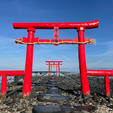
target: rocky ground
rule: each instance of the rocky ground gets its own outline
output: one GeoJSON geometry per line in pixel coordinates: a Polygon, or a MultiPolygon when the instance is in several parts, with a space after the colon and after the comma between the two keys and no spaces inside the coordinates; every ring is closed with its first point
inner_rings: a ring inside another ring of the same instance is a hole
{"type": "Polygon", "coordinates": [[[89,79],[91,94],[89,97],[83,97],[82,93],[81,92],[80,79],[79,75],[76,75],[72,74],[74,75],[70,75],[59,77],[48,77],[43,75],[41,76],[37,76],[33,77],[32,83],[31,94],[30,98],[27,99],[23,99],[22,96],[22,82],[14,83],[14,82],[9,84],[8,86],[8,90],[9,92],[14,89],[19,88],[20,88],[17,92],[9,96],[7,96],[6,100],[0,100],[0,113],[113,113],[113,79],[110,79],[110,85],[111,95],[110,97],[106,97],[105,95],[104,86],[104,79],[99,77],[95,78],[96,77],[89,77],[89,79]],[[46,111],[41,111],[43,109],[46,111]],[[50,96],[53,95],[55,96],[50,96]],[[49,109],[50,111],[47,110],[49,109]],[[51,111],[53,110],[54,112],[51,111]]]}

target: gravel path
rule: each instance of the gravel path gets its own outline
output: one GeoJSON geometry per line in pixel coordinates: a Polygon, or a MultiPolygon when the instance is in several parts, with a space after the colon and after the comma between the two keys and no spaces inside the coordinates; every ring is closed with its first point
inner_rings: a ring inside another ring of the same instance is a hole
{"type": "MultiPolygon", "coordinates": [[[[60,95],[69,97],[70,98],[68,101],[64,102],[64,101],[59,103],[45,100],[43,101],[42,101],[37,98],[41,95],[46,95],[49,90],[48,84],[51,78],[52,77],[42,76],[37,76],[33,77],[32,82],[31,95],[29,99],[23,99],[22,96],[22,91],[19,91],[10,96],[7,97],[6,100],[0,100],[0,113],[32,113],[32,109],[36,106],[43,106],[54,105],[59,106],[64,109],[63,107],[67,108],[68,110],[68,107],[74,109],[70,111],[66,110],[68,111],[65,113],[113,113],[113,97],[111,94],[111,97],[107,98],[105,95],[104,86],[104,82],[103,78],[98,78],[90,77],[89,80],[90,85],[91,95],[90,97],[83,97],[81,92],[80,77],[77,75],[69,75],[67,76],[57,77],[53,77],[57,84],[58,91],[60,95]]],[[[18,83],[18,85],[14,83],[12,83],[8,86],[8,90],[12,90],[17,88],[22,87],[22,83],[18,83]]],[[[113,93],[113,79],[110,79],[110,87],[111,93],[112,95],[113,93]]]]}

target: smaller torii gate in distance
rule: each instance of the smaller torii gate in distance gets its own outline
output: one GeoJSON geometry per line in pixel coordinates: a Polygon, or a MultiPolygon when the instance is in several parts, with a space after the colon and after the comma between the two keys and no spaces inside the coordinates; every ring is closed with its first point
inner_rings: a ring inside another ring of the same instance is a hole
{"type": "Polygon", "coordinates": [[[60,76],[60,64],[61,66],[63,61],[45,61],[46,63],[47,66],[48,64],[48,75],[50,75],[52,70],[52,66],[53,68],[55,65],[56,69],[56,77],[58,72],[59,76],[60,76]]]}

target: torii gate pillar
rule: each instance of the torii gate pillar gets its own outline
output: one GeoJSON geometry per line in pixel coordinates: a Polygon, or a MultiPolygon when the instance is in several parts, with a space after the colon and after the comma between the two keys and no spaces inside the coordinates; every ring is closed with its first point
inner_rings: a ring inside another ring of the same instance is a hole
{"type": "Polygon", "coordinates": [[[60,63],[58,61],[58,73],[60,77],[60,63]]]}
{"type": "Polygon", "coordinates": [[[50,75],[51,67],[49,64],[48,69],[48,75],[50,75]]]}
{"type": "MultiPolygon", "coordinates": [[[[90,94],[89,84],[88,80],[87,71],[86,61],[85,52],[85,44],[80,44],[78,45],[79,59],[79,66],[80,72],[81,82],[81,86],[83,94],[88,95],[90,94]]],[[[81,27],[78,29],[78,38],[79,42],[84,42],[85,41],[84,36],[84,34],[85,28],[81,27]]]]}
{"type": "MultiPolygon", "coordinates": [[[[25,72],[24,82],[23,87],[23,96],[26,97],[30,95],[31,91],[31,85],[32,75],[32,71],[33,57],[33,49],[34,45],[28,44],[27,46],[26,57],[25,72]]],[[[31,43],[34,41],[34,35],[35,29],[33,28],[28,28],[27,32],[28,30],[28,42],[31,43]]]]}

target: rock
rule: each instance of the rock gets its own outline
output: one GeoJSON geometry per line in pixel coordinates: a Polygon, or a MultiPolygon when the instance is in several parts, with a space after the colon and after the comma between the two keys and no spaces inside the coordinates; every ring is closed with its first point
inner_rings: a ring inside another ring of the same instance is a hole
{"type": "Polygon", "coordinates": [[[76,106],[74,107],[75,111],[84,111],[93,112],[98,108],[92,105],[85,105],[83,106],[76,106]]]}
{"type": "Polygon", "coordinates": [[[57,84],[49,84],[46,86],[51,87],[57,87],[57,84]]]}
{"type": "Polygon", "coordinates": [[[63,105],[61,108],[63,112],[64,113],[71,113],[74,109],[69,105],[63,105]]]}
{"type": "Polygon", "coordinates": [[[45,95],[41,95],[36,98],[42,101],[50,102],[61,103],[68,101],[70,98],[66,96],[63,96],[59,94],[43,94],[45,95]]]}
{"type": "Polygon", "coordinates": [[[56,81],[52,80],[48,82],[48,87],[57,87],[57,85],[56,81]]]}
{"type": "Polygon", "coordinates": [[[54,94],[58,93],[58,88],[54,87],[53,87],[48,90],[48,94],[54,94]]]}
{"type": "Polygon", "coordinates": [[[59,105],[39,105],[41,106],[36,106],[32,109],[32,113],[62,113],[61,108],[59,105]]]}
{"type": "Polygon", "coordinates": [[[36,101],[35,100],[32,104],[32,105],[36,105],[36,101]]]}
{"type": "Polygon", "coordinates": [[[113,109],[113,105],[110,105],[106,106],[113,109]]]}
{"type": "Polygon", "coordinates": [[[17,85],[23,85],[23,81],[19,81],[18,80],[17,85]]]}
{"type": "Polygon", "coordinates": [[[48,82],[48,84],[57,84],[55,80],[56,79],[50,79],[48,82]]]}

